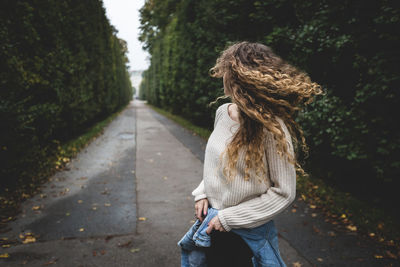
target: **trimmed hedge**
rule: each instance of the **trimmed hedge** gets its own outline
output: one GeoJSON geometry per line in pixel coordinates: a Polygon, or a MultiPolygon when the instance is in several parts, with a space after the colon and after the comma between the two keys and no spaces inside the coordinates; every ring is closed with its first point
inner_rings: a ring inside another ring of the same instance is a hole
{"type": "Polygon", "coordinates": [[[132,98],[132,90],[127,69],[126,43],[116,37],[116,31],[110,24],[106,16],[102,1],[73,1],[69,0],[57,1],[44,0],[28,1],[15,1],[7,0],[1,2],[0,15],[0,62],[1,66],[0,105],[1,131],[0,136],[1,162],[0,166],[2,189],[9,188],[28,183],[37,173],[54,164],[49,159],[54,155],[58,143],[64,143],[80,134],[92,125],[106,117],[128,103],[132,98]]]}
{"type": "MultiPolygon", "coordinates": [[[[344,191],[349,191],[361,198],[366,199],[376,204],[393,203],[399,183],[400,169],[400,137],[397,129],[399,100],[399,77],[397,69],[400,62],[400,37],[397,32],[400,20],[399,1],[383,0],[354,1],[308,0],[299,1],[279,0],[260,1],[248,0],[229,1],[225,0],[154,0],[145,3],[141,10],[141,34],[139,38],[151,55],[151,66],[145,71],[143,81],[140,87],[140,95],[154,105],[181,115],[199,125],[212,129],[215,108],[209,109],[206,105],[222,93],[222,81],[210,78],[207,72],[213,65],[220,52],[229,42],[246,40],[263,43],[273,48],[276,53],[294,65],[308,72],[313,80],[321,84],[329,92],[326,96],[320,97],[297,118],[305,131],[311,154],[305,166],[314,176],[324,179],[344,191]]],[[[382,206],[386,209],[391,209],[393,205],[382,206]]]]}

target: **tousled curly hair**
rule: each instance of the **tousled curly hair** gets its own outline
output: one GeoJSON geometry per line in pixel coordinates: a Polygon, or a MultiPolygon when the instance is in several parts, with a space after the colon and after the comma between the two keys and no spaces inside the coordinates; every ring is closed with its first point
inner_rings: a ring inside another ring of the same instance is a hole
{"type": "Polygon", "coordinates": [[[229,95],[218,97],[212,104],[223,98],[230,97],[232,102],[236,104],[239,110],[239,121],[240,125],[226,149],[220,156],[221,160],[224,153],[228,152],[228,164],[223,168],[223,172],[228,181],[235,177],[237,162],[240,148],[247,148],[244,160],[246,165],[244,180],[250,180],[250,170],[255,170],[256,175],[261,172],[264,177],[266,171],[263,162],[266,134],[272,134],[276,144],[277,153],[282,157],[287,156],[289,162],[293,164],[300,173],[305,174],[297,159],[297,153],[293,154],[289,152],[284,131],[278,121],[279,117],[285,124],[291,136],[295,151],[299,145],[299,138],[302,150],[307,156],[308,150],[303,132],[295,120],[298,112],[306,105],[312,102],[315,95],[324,94],[320,85],[312,81],[306,73],[293,66],[275,54],[270,47],[259,43],[252,43],[246,41],[234,43],[222,51],[215,64],[209,71],[211,77],[224,78],[224,85],[229,95]]]}

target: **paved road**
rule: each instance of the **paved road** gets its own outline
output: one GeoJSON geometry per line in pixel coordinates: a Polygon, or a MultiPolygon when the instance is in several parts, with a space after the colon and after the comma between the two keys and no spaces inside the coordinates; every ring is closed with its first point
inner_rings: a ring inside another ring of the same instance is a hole
{"type": "MultiPolygon", "coordinates": [[[[180,251],[176,243],[193,223],[193,200],[190,194],[201,180],[206,141],[196,136],[147,107],[143,102],[135,100],[106,128],[104,134],[93,142],[69,164],[67,169],[56,174],[48,183],[43,186],[42,193],[23,203],[23,212],[8,226],[13,230],[0,235],[15,241],[10,248],[0,248],[0,254],[9,253],[10,257],[6,259],[0,259],[1,266],[45,266],[49,265],[68,266],[179,266],[180,251]],[[36,242],[21,244],[28,232],[36,236],[36,242]]],[[[288,266],[327,266],[383,266],[384,261],[378,262],[373,259],[374,246],[356,236],[338,232],[324,222],[320,215],[313,217],[304,203],[296,201],[297,210],[295,214],[289,209],[276,218],[282,255],[288,266]]]]}

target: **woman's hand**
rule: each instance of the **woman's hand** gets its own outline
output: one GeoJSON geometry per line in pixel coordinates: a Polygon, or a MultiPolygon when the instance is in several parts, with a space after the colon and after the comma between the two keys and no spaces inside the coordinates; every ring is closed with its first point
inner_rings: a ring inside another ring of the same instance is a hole
{"type": "Polygon", "coordinates": [[[219,219],[218,215],[217,215],[211,219],[208,225],[209,225],[206,231],[206,232],[209,236],[211,232],[213,229],[223,232],[227,232],[226,231],[223,227],[219,219]]]}
{"type": "Polygon", "coordinates": [[[202,199],[201,199],[195,202],[195,213],[197,218],[202,222],[205,216],[207,215],[208,205],[208,199],[206,198],[202,199]],[[204,217],[203,216],[204,214],[204,217]]]}

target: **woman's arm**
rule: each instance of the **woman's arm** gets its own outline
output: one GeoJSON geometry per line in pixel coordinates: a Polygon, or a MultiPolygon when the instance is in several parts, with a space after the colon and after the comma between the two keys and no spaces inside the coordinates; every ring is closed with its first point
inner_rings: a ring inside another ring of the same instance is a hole
{"type": "MultiPolygon", "coordinates": [[[[194,200],[196,201],[207,197],[205,193],[204,184],[204,180],[202,180],[198,187],[192,192],[192,194],[195,198],[194,200]]],[[[215,113],[214,128],[214,130],[217,124],[217,123],[221,116],[221,106],[218,107],[215,113]]]]}
{"type": "MultiPolygon", "coordinates": [[[[296,193],[296,173],[294,165],[289,162],[285,155],[285,160],[279,156],[276,149],[276,142],[273,138],[272,134],[268,134],[266,142],[266,155],[270,174],[270,178],[273,184],[266,192],[257,197],[228,208],[219,211],[218,216],[225,230],[229,231],[233,228],[251,228],[256,227],[270,220],[285,209],[294,201],[296,193]]],[[[286,140],[289,147],[289,153],[294,154],[291,138],[286,126],[282,121],[278,119],[285,134],[286,140]]]]}
{"type": "Polygon", "coordinates": [[[195,197],[194,200],[197,201],[204,198],[208,198],[207,197],[205,193],[204,184],[204,180],[202,180],[200,184],[199,184],[197,188],[192,191],[192,195],[195,197]]]}

